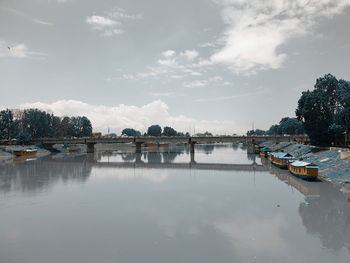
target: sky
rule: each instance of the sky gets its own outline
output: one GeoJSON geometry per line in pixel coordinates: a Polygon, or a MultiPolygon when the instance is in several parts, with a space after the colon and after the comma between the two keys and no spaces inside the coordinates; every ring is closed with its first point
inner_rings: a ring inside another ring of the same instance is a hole
{"type": "Polygon", "coordinates": [[[190,133],[210,131],[216,134],[243,134],[252,127],[266,129],[279,122],[282,117],[294,117],[297,104],[302,92],[313,88],[316,79],[330,72],[338,78],[350,80],[350,0],[190,0],[98,0],[0,0],[0,108],[27,108],[36,107],[61,116],[85,115],[91,120],[95,131],[120,133],[123,128],[131,127],[144,131],[152,124],[167,125],[181,131],[190,133]]]}

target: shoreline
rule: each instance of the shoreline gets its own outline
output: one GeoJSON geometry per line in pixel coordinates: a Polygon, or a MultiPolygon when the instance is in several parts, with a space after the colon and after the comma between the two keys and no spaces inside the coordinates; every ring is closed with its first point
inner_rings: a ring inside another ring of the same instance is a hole
{"type": "Polygon", "coordinates": [[[261,146],[265,146],[274,150],[281,151],[288,153],[299,159],[309,162],[313,163],[319,166],[319,177],[323,180],[330,182],[339,186],[350,185],[350,152],[346,151],[342,151],[342,149],[338,148],[322,148],[314,146],[299,144],[292,143],[288,142],[274,143],[268,141],[260,144],[261,146]]]}

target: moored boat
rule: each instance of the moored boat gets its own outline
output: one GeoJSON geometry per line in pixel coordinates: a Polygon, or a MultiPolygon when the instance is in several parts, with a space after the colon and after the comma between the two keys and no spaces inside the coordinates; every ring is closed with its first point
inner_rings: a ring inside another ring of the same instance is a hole
{"type": "Polygon", "coordinates": [[[13,153],[14,155],[19,156],[30,156],[35,155],[38,151],[39,150],[32,148],[28,148],[30,149],[18,150],[14,150],[13,153]]]}
{"type": "Polygon", "coordinates": [[[294,175],[303,179],[310,180],[315,180],[318,176],[318,166],[314,164],[302,161],[292,161],[288,163],[288,168],[290,172],[294,175]]]}
{"type": "Polygon", "coordinates": [[[259,154],[260,152],[260,146],[258,145],[254,145],[254,152],[255,154],[259,154]]]}
{"type": "Polygon", "coordinates": [[[266,157],[268,157],[268,153],[270,153],[274,151],[274,150],[267,148],[268,147],[263,147],[260,151],[260,155],[266,157]]]}
{"type": "Polygon", "coordinates": [[[282,152],[275,152],[277,153],[272,153],[269,157],[269,158],[273,164],[279,167],[279,168],[286,169],[288,168],[288,162],[294,159],[294,158],[291,154],[282,152]]]}

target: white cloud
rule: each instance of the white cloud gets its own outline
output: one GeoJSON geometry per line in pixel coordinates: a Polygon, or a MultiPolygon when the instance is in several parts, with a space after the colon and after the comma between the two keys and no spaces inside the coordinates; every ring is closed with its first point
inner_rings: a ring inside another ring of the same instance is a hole
{"type": "Polygon", "coordinates": [[[100,30],[106,27],[112,27],[117,24],[119,24],[119,22],[113,20],[102,16],[98,16],[94,15],[86,18],[86,22],[91,25],[96,29],[100,30]]]}
{"type": "Polygon", "coordinates": [[[187,60],[190,60],[191,61],[198,57],[199,53],[195,50],[186,50],[186,51],[181,53],[180,55],[187,58],[187,60]]]}
{"type": "Polygon", "coordinates": [[[112,17],[117,20],[138,20],[143,19],[143,15],[141,14],[128,14],[124,9],[119,7],[115,7],[112,11],[106,13],[111,17],[112,17]]]}
{"type": "Polygon", "coordinates": [[[189,88],[193,88],[204,87],[209,85],[213,83],[219,84],[217,83],[222,83],[223,79],[221,76],[215,76],[207,79],[197,80],[188,82],[184,82],[183,85],[184,87],[189,88]]]}
{"type": "Polygon", "coordinates": [[[53,23],[44,21],[39,19],[32,19],[33,22],[43,25],[51,26],[55,25],[53,23]]]}
{"type": "Polygon", "coordinates": [[[131,74],[123,74],[122,77],[123,79],[130,80],[138,80],[138,78],[131,74]]]}
{"type": "Polygon", "coordinates": [[[163,92],[159,93],[152,93],[152,96],[157,97],[165,97],[174,96],[177,94],[174,92],[163,92]]]}
{"type": "Polygon", "coordinates": [[[209,47],[214,47],[217,45],[215,43],[207,42],[205,43],[203,43],[198,46],[204,48],[209,47]]]}
{"type": "Polygon", "coordinates": [[[93,15],[86,18],[86,23],[92,26],[92,29],[102,31],[104,36],[111,36],[125,33],[124,32],[121,28],[120,29],[121,23],[119,22],[106,17],[93,15]]]}
{"type": "Polygon", "coordinates": [[[132,74],[126,74],[133,77],[126,78],[131,80],[147,78],[158,79],[163,75],[167,75],[171,79],[182,79],[186,77],[202,76],[202,68],[213,64],[207,61],[200,58],[198,51],[194,50],[186,50],[182,52],[177,52],[173,50],[166,50],[161,52],[155,66],[149,67],[149,71],[136,73],[132,74]]]}
{"type": "Polygon", "coordinates": [[[177,53],[173,50],[167,50],[163,52],[162,51],[162,56],[166,57],[167,58],[172,57],[177,53]]]}
{"type": "Polygon", "coordinates": [[[143,18],[142,14],[127,14],[124,9],[116,7],[116,8],[109,12],[105,12],[105,16],[99,15],[94,15],[86,17],[86,23],[90,25],[94,30],[102,31],[103,32],[103,36],[108,36],[119,35],[124,33],[124,30],[122,28],[123,23],[121,22],[124,20],[138,20],[143,18]]]}
{"type": "Polygon", "coordinates": [[[5,7],[0,7],[0,11],[1,10],[12,13],[25,18],[30,20],[35,23],[48,26],[53,26],[54,24],[50,22],[44,21],[40,19],[36,18],[33,18],[29,15],[28,14],[16,9],[5,7]]]}
{"type": "Polygon", "coordinates": [[[182,85],[187,88],[194,88],[203,87],[207,86],[209,82],[206,80],[194,80],[196,81],[186,82],[182,85]]]}
{"type": "Polygon", "coordinates": [[[30,51],[27,46],[23,43],[15,45],[11,45],[7,43],[4,41],[0,41],[0,57],[9,57],[20,58],[37,59],[41,60],[46,58],[47,54],[42,52],[40,52],[30,51]]]}
{"type": "Polygon", "coordinates": [[[223,134],[242,133],[245,131],[237,127],[233,121],[228,120],[224,121],[212,120],[197,120],[193,118],[182,115],[173,116],[168,113],[168,105],[160,100],[156,100],[143,106],[130,106],[122,104],[118,106],[113,106],[93,105],[74,100],[62,100],[49,104],[39,102],[35,103],[28,103],[17,106],[22,109],[27,108],[37,108],[50,111],[59,116],[73,116],[82,115],[86,116],[91,120],[95,130],[106,132],[107,128],[110,127],[111,131],[119,133],[126,127],[131,127],[145,132],[149,126],[156,123],[162,126],[170,126],[180,131],[186,132],[190,129],[194,129],[198,132],[212,131],[215,134],[223,134]]]}
{"type": "Polygon", "coordinates": [[[286,59],[287,55],[278,51],[279,47],[293,37],[298,37],[311,31],[313,25],[317,24],[318,19],[324,17],[329,18],[341,12],[350,5],[350,0],[298,0],[294,1],[286,0],[271,0],[267,1],[255,0],[248,1],[236,0],[217,0],[222,6],[222,19],[226,25],[226,29],[220,41],[224,44],[220,49],[211,56],[211,62],[218,64],[222,64],[239,73],[250,71],[254,72],[263,69],[274,69],[279,68],[286,59]]]}

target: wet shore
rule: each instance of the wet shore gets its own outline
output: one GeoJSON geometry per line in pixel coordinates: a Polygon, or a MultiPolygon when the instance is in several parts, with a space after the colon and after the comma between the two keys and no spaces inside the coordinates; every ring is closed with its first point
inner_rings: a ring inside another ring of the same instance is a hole
{"type": "Polygon", "coordinates": [[[308,145],[298,144],[287,142],[275,143],[269,142],[265,142],[260,145],[268,147],[274,150],[282,151],[290,154],[299,159],[309,162],[313,163],[319,166],[319,176],[323,179],[329,181],[333,183],[342,185],[346,184],[350,184],[350,152],[345,151],[344,149],[334,148],[321,148],[313,146],[308,145]]]}

